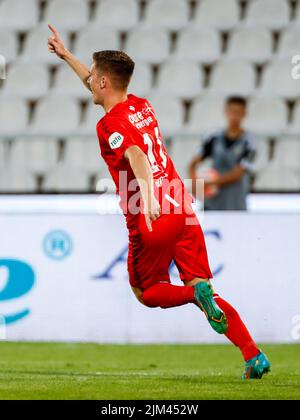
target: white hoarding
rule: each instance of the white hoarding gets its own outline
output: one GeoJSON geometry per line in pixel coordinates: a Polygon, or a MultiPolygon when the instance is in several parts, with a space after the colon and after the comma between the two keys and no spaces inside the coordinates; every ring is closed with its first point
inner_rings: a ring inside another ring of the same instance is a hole
{"type": "MultiPolygon", "coordinates": [[[[6,339],[12,340],[90,341],[119,343],[160,342],[194,342],[213,343],[224,342],[223,338],[215,335],[198,309],[192,305],[168,310],[148,309],[137,302],[129,287],[126,268],[127,244],[127,232],[121,215],[102,216],[94,214],[57,215],[45,214],[0,215],[0,314],[6,322],[6,339]]],[[[234,214],[214,214],[205,215],[203,223],[212,268],[215,273],[215,289],[238,309],[258,341],[265,342],[291,342],[300,340],[300,280],[299,247],[300,215],[234,214]]],[[[176,270],[172,270],[173,282],[178,282],[176,270]]]]}

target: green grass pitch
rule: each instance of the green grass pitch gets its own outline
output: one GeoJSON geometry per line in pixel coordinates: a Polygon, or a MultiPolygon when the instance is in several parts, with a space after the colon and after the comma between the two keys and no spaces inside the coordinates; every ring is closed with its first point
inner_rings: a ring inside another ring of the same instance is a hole
{"type": "Polygon", "coordinates": [[[230,346],[170,345],[158,346],[108,346],[92,344],[54,344],[8,343],[2,342],[0,346],[0,399],[167,399],[192,399],[196,400],[207,399],[300,399],[300,345],[272,346],[263,346],[272,363],[272,373],[261,381],[241,382],[243,363],[238,351],[230,346]]]}

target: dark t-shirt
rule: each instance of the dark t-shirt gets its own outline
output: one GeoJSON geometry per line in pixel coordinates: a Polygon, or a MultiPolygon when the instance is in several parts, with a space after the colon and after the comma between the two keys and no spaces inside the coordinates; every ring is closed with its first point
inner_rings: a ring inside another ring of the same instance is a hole
{"type": "Polygon", "coordinates": [[[249,175],[253,168],[256,152],[256,148],[254,136],[248,132],[243,132],[239,138],[231,139],[227,136],[227,132],[223,130],[215,133],[205,139],[198,154],[203,158],[211,158],[213,162],[213,168],[223,175],[232,170],[238,165],[242,166],[247,172],[241,180],[233,184],[227,185],[222,188],[217,196],[211,199],[206,199],[205,206],[208,210],[246,210],[246,199],[249,192],[249,175]]]}

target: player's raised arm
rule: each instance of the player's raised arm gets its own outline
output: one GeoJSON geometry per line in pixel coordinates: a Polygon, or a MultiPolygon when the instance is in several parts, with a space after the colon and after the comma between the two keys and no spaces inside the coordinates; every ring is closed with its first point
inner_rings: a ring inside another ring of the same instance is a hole
{"type": "Polygon", "coordinates": [[[150,232],[152,231],[152,222],[156,220],[160,217],[161,213],[161,209],[159,204],[155,197],[154,192],[154,185],[153,174],[148,160],[146,156],[138,146],[130,146],[125,153],[125,158],[129,161],[130,165],[139,184],[140,189],[143,201],[145,218],[146,218],[146,223],[150,232]]]}
{"type": "Polygon", "coordinates": [[[90,76],[90,72],[88,68],[83,64],[65,47],[64,43],[59,34],[56,28],[49,24],[48,26],[54,36],[48,37],[48,48],[51,53],[55,54],[66,62],[78,76],[87,88],[91,90],[89,85],[88,80],[90,76]]]}

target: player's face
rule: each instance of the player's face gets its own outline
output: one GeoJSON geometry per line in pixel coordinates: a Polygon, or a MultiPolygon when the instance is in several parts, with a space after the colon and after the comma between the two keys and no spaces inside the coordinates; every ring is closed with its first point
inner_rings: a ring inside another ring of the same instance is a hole
{"type": "Polygon", "coordinates": [[[90,74],[91,74],[89,79],[88,82],[90,86],[93,96],[93,100],[96,105],[103,105],[103,91],[105,87],[105,81],[103,77],[99,73],[96,68],[94,64],[93,64],[91,68],[90,74]]]}
{"type": "Polygon", "coordinates": [[[225,112],[226,118],[230,127],[240,127],[242,124],[246,116],[246,111],[245,107],[239,104],[231,104],[226,106],[225,112]]]}

